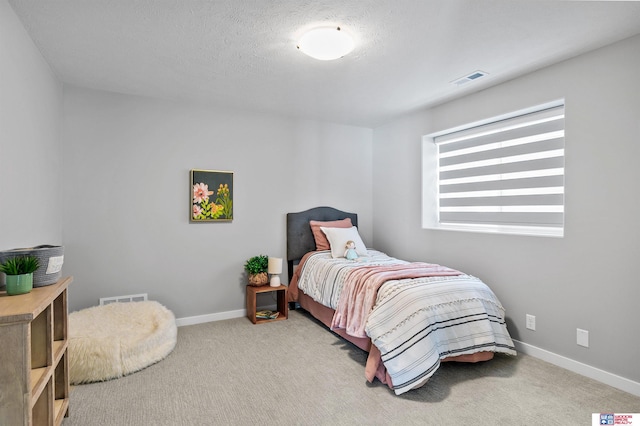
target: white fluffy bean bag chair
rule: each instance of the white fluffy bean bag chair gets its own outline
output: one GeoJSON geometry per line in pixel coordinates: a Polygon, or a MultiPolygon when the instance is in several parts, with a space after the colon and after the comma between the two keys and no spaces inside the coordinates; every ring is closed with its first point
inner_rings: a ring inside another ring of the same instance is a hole
{"type": "Polygon", "coordinates": [[[163,359],[174,349],[177,337],[177,329],[173,313],[156,301],[145,301],[141,302],[113,303],[107,305],[92,307],[69,314],[69,345],[68,350],[70,383],[77,384],[102,381],[120,377],[140,370],[163,359]]]}

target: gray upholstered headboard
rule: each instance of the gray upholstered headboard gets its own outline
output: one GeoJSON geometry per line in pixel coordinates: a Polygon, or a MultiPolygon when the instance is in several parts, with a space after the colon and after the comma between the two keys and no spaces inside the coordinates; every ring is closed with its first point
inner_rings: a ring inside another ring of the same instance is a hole
{"type": "Polygon", "coordinates": [[[353,213],[344,212],[331,207],[317,207],[305,211],[287,214],[287,252],[288,278],[290,282],[293,275],[293,270],[295,262],[299,261],[306,253],[316,249],[315,241],[309,224],[309,220],[327,221],[342,220],[340,219],[350,218],[354,226],[358,226],[357,219],[357,214],[353,213]]]}

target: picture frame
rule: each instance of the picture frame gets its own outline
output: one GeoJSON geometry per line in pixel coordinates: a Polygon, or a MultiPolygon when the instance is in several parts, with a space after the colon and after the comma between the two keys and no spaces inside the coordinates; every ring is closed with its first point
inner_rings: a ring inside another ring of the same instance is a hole
{"type": "Polygon", "coordinates": [[[229,222],[233,220],[233,172],[227,171],[192,169],[190,173],[190,222],[229,222]]]}

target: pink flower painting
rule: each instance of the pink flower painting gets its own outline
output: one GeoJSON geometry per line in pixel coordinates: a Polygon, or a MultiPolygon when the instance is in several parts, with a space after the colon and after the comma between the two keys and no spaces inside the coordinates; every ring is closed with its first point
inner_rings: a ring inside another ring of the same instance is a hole
{"type": "Polygon", "coordinates": [[[213,195],[213,191],[208,191],[208,185],[204,183],[198,183],[193,186],[193,201],[196,203],[200,203],[203,201],[209,201],[209,195],[213,195]]]}
{"type": "Polygon", "coordinates": [[[222,172],[202,170],[191,170],[191,177],[192,196],[191,207],[191,221],[229,221],[233,219],[233,202],[232,198],[233,176],[233,172],[222,172]],[[215,188],[215,191],[210,191],[209,188],[215,188]]]}

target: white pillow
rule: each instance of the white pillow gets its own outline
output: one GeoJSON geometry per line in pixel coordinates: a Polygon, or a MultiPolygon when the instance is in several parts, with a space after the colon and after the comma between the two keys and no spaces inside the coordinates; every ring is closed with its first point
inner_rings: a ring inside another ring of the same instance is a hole
{"type": "Polygon", "coordinates": [[[367,250],[355,226],[348,228],[335,228],[319,227],[326,236],[330,244],[332,257],[337,258],[344,257],[346,249],[346,243],[351,240],[355,243],[355,247],[356,253],[360,256],[367,256],[367,250]]]}

